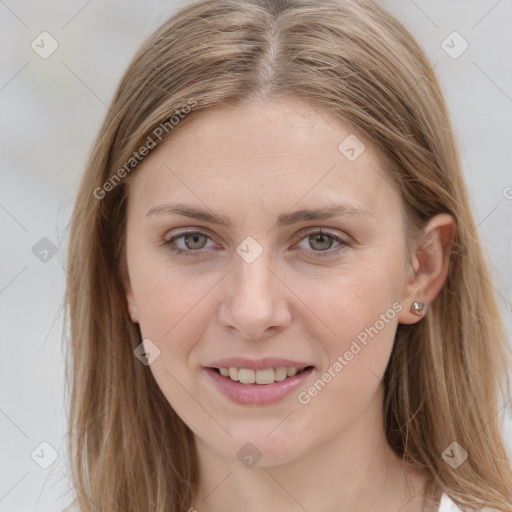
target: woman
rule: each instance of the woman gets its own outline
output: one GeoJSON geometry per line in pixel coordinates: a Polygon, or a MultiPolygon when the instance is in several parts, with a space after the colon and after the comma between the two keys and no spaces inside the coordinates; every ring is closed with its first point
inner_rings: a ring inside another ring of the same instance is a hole
{"type": "Polygon", "coordinates": [[[202,0],[182,8],[143,44],[123,77],[99,134],[80,188],[72,220],[67,295],[71,342],[70,378],[72,387],[70,448],[80,510],[136,511],[315,510],[403,512],[512,509],[512,473],[497,414],[507,398],[509,361],[504,332],[476,232],[447,110],[436,78],[424,54],[404,27],[375,1],[251,0],[202,0]]]}

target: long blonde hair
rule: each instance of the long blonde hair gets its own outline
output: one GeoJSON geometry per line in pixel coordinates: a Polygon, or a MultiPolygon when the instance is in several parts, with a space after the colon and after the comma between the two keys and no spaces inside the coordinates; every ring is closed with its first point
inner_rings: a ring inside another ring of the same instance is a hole
{"type": "Polygon", "coordinates": [[[504,512],[512,510],[512,470],[498,415],[502,402],[508,400],[510,360],[506,337],[472,215],[448,112],[436,77],[423,51],[403,26],[375,1],[295,0],[202,0],[186,5],[158,28],[140,48],[123,76],[98,135],[79,189],[71,224],[65,318],[69,323],[68,385],[71,389],[69,449],[78,503],[82,512],[187,511],[197,496],[199,478],[197,454],[192,433],[170,406],[147,368],[134,357],[134,350],[141,342],[140,329],[130,319],[121,277],[126,273],[125,243],[126,184],[137,169],[132,155],[150,141],[163,141],[204,109],[247,100],[293,96],[337,117],[374,143],[402,199],[412,231],[419,230],[425,221],[441,211],[452,214],[457,224],[446,283],[423,320],[413,325],[398,325],[394,347],[385,376],[384,416],[389,444],[400,457],[419,468],[464,510],[487,506],[504,512]],[[442,453],[455,441],[469,454],[465,462],[453,469],[442,453]]]}

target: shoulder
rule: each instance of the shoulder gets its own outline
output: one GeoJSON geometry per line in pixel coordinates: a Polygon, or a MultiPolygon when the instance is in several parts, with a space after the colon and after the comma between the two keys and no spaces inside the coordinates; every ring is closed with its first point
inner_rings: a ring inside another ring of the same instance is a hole
{"type": "Polygon", "coordinates": [[[62,512],[80,512],[80,509],[77,504],[72,504],[70,505],[61,511],[62,512]]]}
{"type": "Polygon", "coordinates": [[[440,505],[438,511],[439,512],[462,512],[460,508],[456,505],[446,493],[443,493],[441,497],[440,505]]]}
{"type": "Polygon", "coordinates": [[[461,512],[461,510],[449,497],[446,493],[442,494],[438,512],[461,512]]]}

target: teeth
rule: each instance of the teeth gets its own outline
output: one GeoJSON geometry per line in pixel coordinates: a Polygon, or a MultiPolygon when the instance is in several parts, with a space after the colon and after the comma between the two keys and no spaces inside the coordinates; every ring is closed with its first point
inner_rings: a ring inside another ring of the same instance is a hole
{"type": "Polygon", "coordinates": [[[275,381],[281,381],[287,378],[287,368],[285,367],[279,367],[274,370],[274,377],[275,381]]]}
{"type": "Polygon", "coordinates": [[[292,377],[301,372],[305,368],[287,367],[281,367],[259,370],[240,368],[231,367],[229,368],[219,368],[220,374],[234,381],[238,381],[245,384],[269,384],[281,381],[288,377],[292,377]]]}
{"type": "Polygon", "coordinates": [[[297,374],[298,370],[297,368],[296,368],[291,367],[287,368],[287,374],[290,378],[291,377],[297,374]]]}
{"type": "Polygon", "coordinates": [[[256,382],[255,375],[255,370],[251,369],[238,369],[238,380],[242,383],[248,384],[252,384],[256,382]]]}

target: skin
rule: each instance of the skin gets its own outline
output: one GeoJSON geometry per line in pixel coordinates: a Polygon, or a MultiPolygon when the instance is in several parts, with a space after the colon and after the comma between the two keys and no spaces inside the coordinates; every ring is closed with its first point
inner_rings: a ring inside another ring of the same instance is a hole
{"type": "Polygon", "coordinates": [[[363,139],[367,149],[354,161],[349,161],[337,148],[352,131],[337,119],[320,115],[308,105],[290,98],[260,105],[254,102],[208,110],[191,119],[146,157],[131,179],[128,202],[126,295],[132,320],[140,325],[143,339],[150,339],[161,351],[149,368],[169,403],[194,433],[199,454],[201,482],[198,502],[189,505],[200,511],[241,510],[259,512],[270,510],[336,512],[417,512],[422,510],[425,476],[403,465],[386,442],[382,413],[382,378],[389,360],[398,323],[412,323],[422,320],[409,309],[415,299],[431,304],[446,279],[454,223],[450,215],[441,214],[431,219],[421,239],[407,240],[400,196],[387,180],[372,145],[363,139]],[[306,390],[344,353],[365,327],[371,326],[398,301],[403,307],[307,405],[300,404],[295,393],[276,403],[262,406],[238,405],[217,391],[202,366],[216,359],[236,355],[252,357],[277,356],[308,361],[317,368],[300,390],[306,390]],[[369,211],[368,216],[340,216],[277,227],[277,215],[304,208],[323,207],[328,203],[349,203],[369,211]],[[146,215],[153,206],[178,201],[229,217],[231,228],[170,213],[146,215]],[[190,257],[175,254],[161,241],[179,235],[178,228],[198,229],[209,238],[174,240],[175,246],[197,252],[190,257]],[[254,238],[264,251],[249,264],[235,250],[248,235],[254,238]],[[236,455],[247,442],[255,444],[262,458],[250,469],[236,455]],[[349,240],[352,245],[342,246],[332,238],[315,242],[309,235],[321,229],[349,240]]]}

